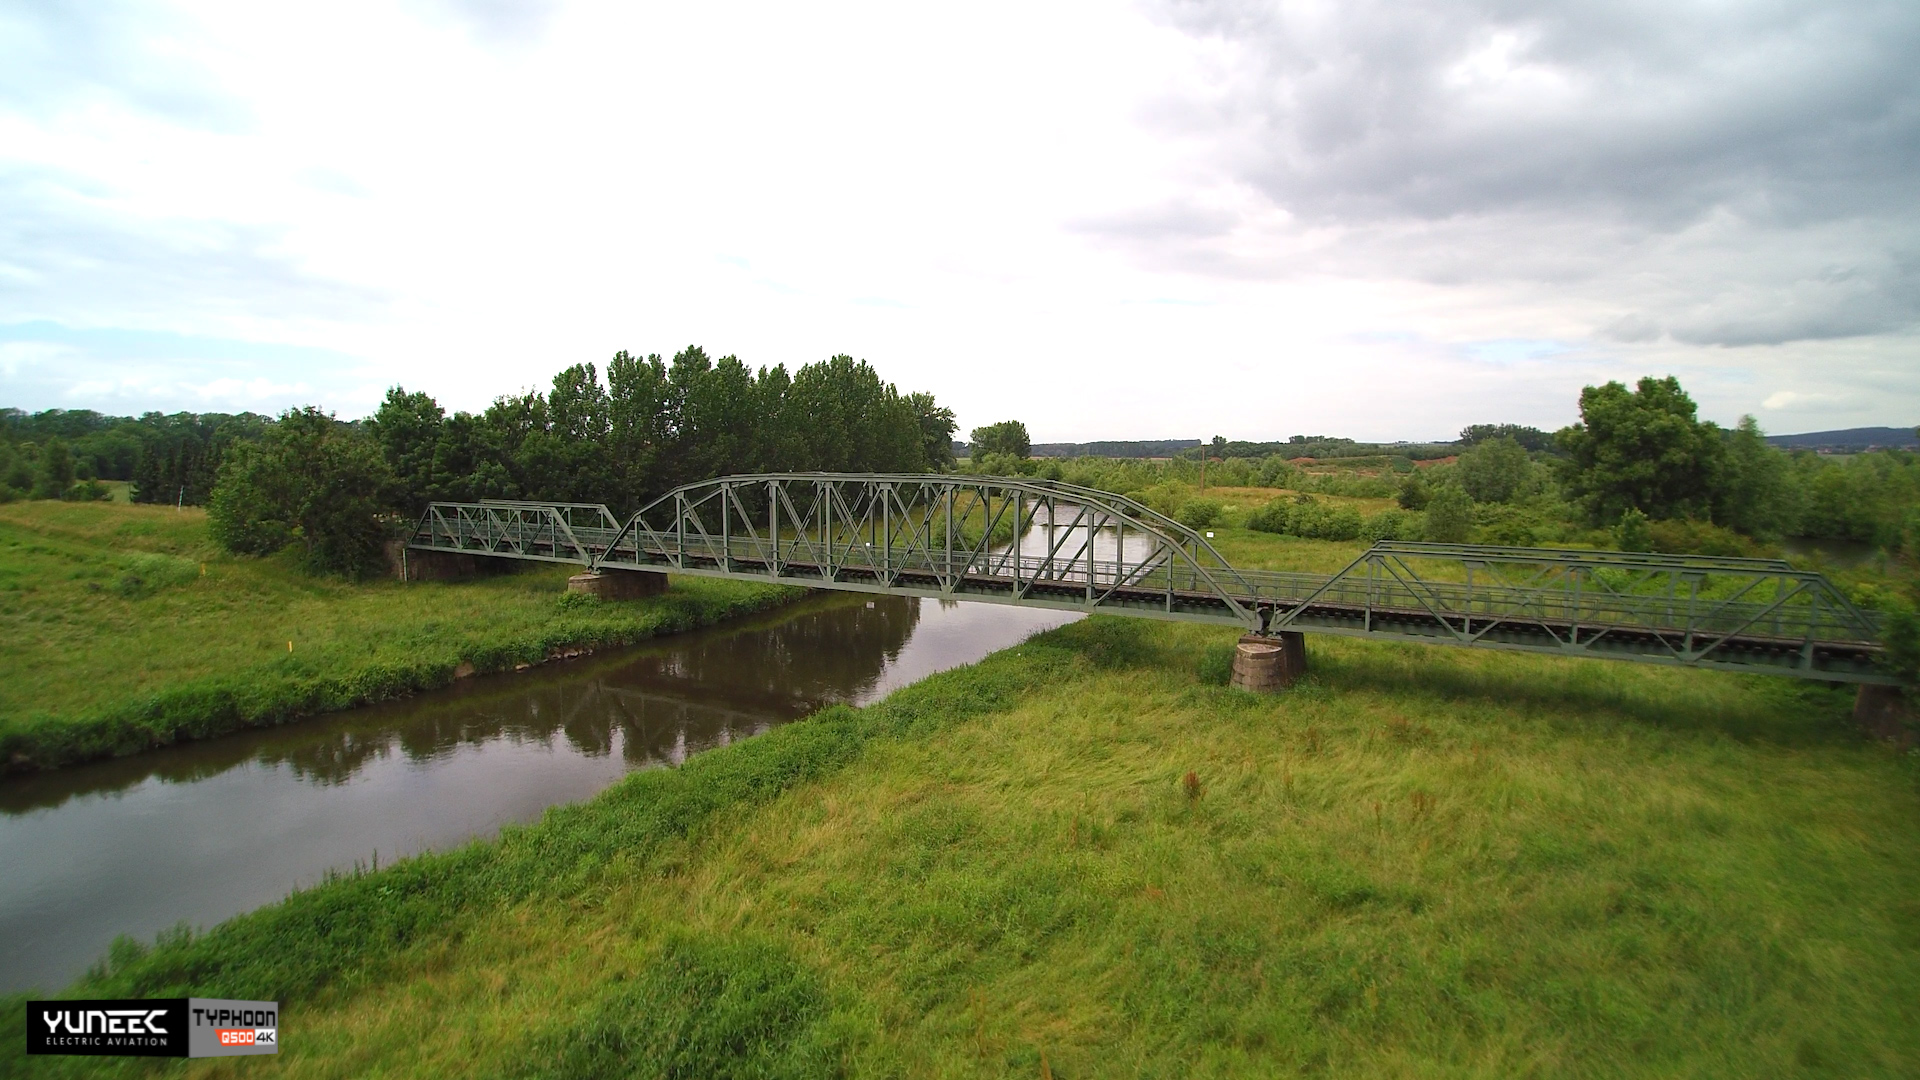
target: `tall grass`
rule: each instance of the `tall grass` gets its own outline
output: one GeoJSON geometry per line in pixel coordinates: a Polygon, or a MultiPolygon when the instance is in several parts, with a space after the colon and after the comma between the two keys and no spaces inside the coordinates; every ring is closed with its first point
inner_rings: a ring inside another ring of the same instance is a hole
{"type": "Polygon", "coordinates": [[[599,798],[488,842],[336,881],[196,936],[120,952],[75,993],[270,995],[287,1006],[282,1067],[306,1075],[409,1074],[1094,1076],[1907,1076],[1920,1069],[1920,830],[1920,771],[1848,730],[1844,693],[1789,680],[1315,638],[1309,679],[1270,698],[1224,687],[1232,634],[1201,628],[1094,618],[906,689],[863,711],[839,708],[664,771],[632,775],[599,798]]]}
{"type": "Polygon", "coordinates": [[[203,513],[146,506],[37,502],[0,506],[0,771],[46,768],[353,706],[447,684],[457,672],[502,670],[542,661],[553,653],[623,644],[764,608],[800,594],[796,590],[714,581],[681,581],[665,596],[633,603],[566,603],[561,599],[568,567],[552,566],[464,582],[402,584],[389,581],[355,583],[309,576],[287,560],[225,556],[208,541],[203,513]]]}

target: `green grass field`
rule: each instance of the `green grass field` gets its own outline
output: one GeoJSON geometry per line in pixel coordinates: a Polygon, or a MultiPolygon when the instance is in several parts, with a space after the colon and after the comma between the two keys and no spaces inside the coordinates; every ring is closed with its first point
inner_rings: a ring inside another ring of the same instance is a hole
{"type": "Polygon", "coordinates": [[[569,604],[561,600],[568,567],[554,565],[456,583],[345,582],[300,572],[290,554],[263,560],[225,555],[210,542],[202,511],[111,503],[29,502],[0,506],[0,769],[47,767],[332,710],[448,683],[464,663],[482,672],[542,661],[554,650],[624,643],[760,609],[799,595],[798,591],[726,582],[682,580],[665,597],[636,602],[569,604]]]}
{"type": "MultiPolygon", "coordinates": [[[[190,939],[128,944],[75,994],[273,996],[285,1007],[279,1059],[168,1067],[186,1075],[773,1076],[1899,1077],[1920,1074],[1920,778],[1916,760],[1862,739],[1848,727],[1846,693],[1788,680],[1313,637],[1310,680],[1276,697],[1225,689],[1232,633],[1101,617],[912,686],[865,710],[837,709],[665,770],[634,774],[602,795],[489,842],[334,881],[190,939]]],[[[98,1061],[42,1064],[49,1075],[94,1074],[98,1061]]],[[[0,1009],[0,1027],[21,1027],[19,999],[0,1009]]]]}

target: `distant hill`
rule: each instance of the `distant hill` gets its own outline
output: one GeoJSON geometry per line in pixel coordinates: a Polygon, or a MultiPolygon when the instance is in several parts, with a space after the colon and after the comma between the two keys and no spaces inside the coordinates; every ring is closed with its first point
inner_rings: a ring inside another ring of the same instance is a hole
{"type": "MultiPolygon", "coordinates": [[[[1189,450],[1201,445],[1200,439],[1173,439],[1169,440],[1104,441],[1082,443],[1034,443],[1030,449],[1031,456],[1039,458],[1067,458],[1085,456],[1128,458],[1172,457],[1184,450],[1189,450]]],[[[970,445],[956,440],[953,445],[955,454],[962,457],[969,456],[970,445]]]]}
{"type": "Polygon", "coordinates": [[[1087,456],[1125,458],[1164,458],[1201,445],[1200,439],[1171,439],[1167,440],[1101,441],[1082,443],[1035,443],[1030,451],[1033,457],[1067,458],[1087,456]]]}
{"type": "Polygon", "coordinates": [[[1863,427],[1858,428],[1785,435],[1767,436],[1767,442],[1780,448],[1822,450],[1838,452],[1859,452],[1874,448],[1891,448],[1920,449],[1920,436],[1913,427],[1863,427]]]}

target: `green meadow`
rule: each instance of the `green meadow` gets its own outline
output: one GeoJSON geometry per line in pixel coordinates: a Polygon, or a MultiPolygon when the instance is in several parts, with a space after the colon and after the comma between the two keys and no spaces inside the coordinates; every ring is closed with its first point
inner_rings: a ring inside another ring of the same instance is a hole
{"type": "MultiPolygon", "coordinates": [[[[334,880],[205,932],[119,946],[73,995],[272,997],[284,1002],[280,1058],[161,1066],[40,1061],[46,1075],[164,1072],[190,1075],[592,1077],[863,1076],[1898,1077],[1920,1070],[1920,764],[1851,730],[1847,692],[1785,679],[1311,637],[1311,677],[1286,694],[1260,697],[1226,689],[1231,631],[1096,617],[912,686],[860,711],[841,707],[663,770],[633,774],[601,795],[485,842],[334,880]]],[[[22,1024],[18,998],[0,1010],[0,1026],[22,1024]]]]}
{"type": "Polygon", "coordinates": [[[290,552],[264,559],[227,555],[208,536],[204,511],[143,505],[38,501],[0,505],[0,770],[47,768],[334,710],[445,685],[459,673],[507,670],[567,651],[628,643],[761,609],[795,598],[799,591],[738,583],[684,580],[659,599],[615,605],[562,599],[569,566],[541,566],[460,582],[349,581],[305,573],[290,552]]]}

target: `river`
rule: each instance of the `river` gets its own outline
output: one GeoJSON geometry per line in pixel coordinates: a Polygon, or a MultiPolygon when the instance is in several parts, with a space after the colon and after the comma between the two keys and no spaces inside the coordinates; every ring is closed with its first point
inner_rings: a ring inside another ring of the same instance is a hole
{"type": "Polygon", "coordinates": [[[509,675],[467,679],[445,690],[325,717],[48,773],[0,780],[0,992],[63,988],[98,959],[117,933],[147,940],[176,923],[204,927],[276,899],[333,871],[445,848],[536,818],[549,806],[587,799],[631,770],[678,764],[694,753],[755,735],[834,703],[863,704],[927,675],[971,662],[1079,616],[1061,612],[881,596],[824,595],[758,619],[509,675]]]}

